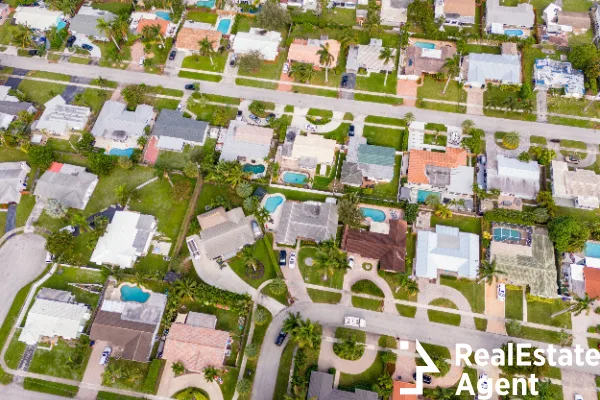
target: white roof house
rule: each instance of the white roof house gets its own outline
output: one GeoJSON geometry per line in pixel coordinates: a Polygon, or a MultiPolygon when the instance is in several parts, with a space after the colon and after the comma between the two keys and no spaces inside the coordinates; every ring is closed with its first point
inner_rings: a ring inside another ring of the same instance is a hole
{"type": "Polygon", "coordinates": [[[514,158],[508,158],[503,155],[498,155],[496,161],[496,167],[492,163],[488,163],[487,174],[488,172],[488,187],[491,189],[499,189],[503,194],[515,196],[524,199],[534,199],[537,195],[540,189],[540,171],[538,163],[534,161],[524,162],[514,158]]]}
{"type": "Polygon", "coordinates": [[[534,77],[536,89],[547,90],[551,88],[558,89],[564,89],[565,95],[571,97],[581,97],[585,94],[584,75],[582,71],[573,69],[570,62],[563,62],[547,58],[543,59],[536,59],[534,66],[534,77]]]}
{"type": "Polygon", "coordinates": [[[223,142],[221,153],[220,160],[229,161],[237,160],[241,158],[256,160],[261,161],[269,155],[273,137],[273,130],[271,129],[248,124],[241,121],[231,121],[223,142]]]}
{"type": "Polygon", "coordinates": [[[0,204],[5,204],[13,202],[19,203],[21,198],[21,191],[25,189],[27,185],[27,178],[30,168],[26,162],[5,162],[0,164],[0,204]]]}
{"type": "Polygon", "coordinates": [[[282,39],[281,33],[277,31],[268,31],[258,28],[251,28],[249,32],[240,32],[235,35],[232,47],[235,54],[246,54],[253,51],[258,51],[264,60],[273,61],[277,58],[279,45],[282,39]]]}
{"type": "Polygon", "coordinates": [[[438,278],[438,271],[442,273],[446,272],[458,275],[460,277],[473,279],[477,277],[478,269],[480,260],[479,245],[479,236],[471,233],[460,232],[458,228],[440,225],[437,225],[435,232],[429,231],[418,231],[416,258],[416,276],[432,279],[438,278]]]}
{"type": "Polygon", "coordinates": [[[80,209],[84,209],[92,195],[98,182],[98,177],[86,171],[84,167],[53,162],[50,167],[38,180],[34,191],[34,195],[43,199],[54,199],[59,201],[68,207],[80,209]]]}
{"type": "Polygon", "coordinates": [[[497,83],[508,84],[521,84],[521,64],[519,55],[513,55],[479,54],[475,53],[468,56],[468,67],[467,84],[475,86],[485,85],[488,81],[497,83]]]}
{"type": "Polygon", "coordinates": [[[392,49],[392,57],[387,64],[380,57],[381,52],[384,48],[381,39],[371,39],[369,45],[364,45],[350,46],[348,50],[348,54],[346,66],[346,70],[357,72],[359,68],[363,68],[370,72],[375,72],[375,73],[383,71],[392,72],[395,68],[395,49],[392,49]]]}
{"type": "Polygon", "coordinates": [[[44,31],[57,25],[65,16],[63,12],[59,11],[51,11],[44,7],[17,7],[14,17],[16,24],[22,25],[26,25],[32,29],[44,31]]]}
{"type": "Polygon", "coordinates": [[[407,9],[412,0],[382,0],[381,5],[381,25],[400,27],[399,26],[407,21],[407,9]]]}
{"type": "Polygon", "coordinates": [[[68,303],[43,299],[36,299],[32,307],[28,312],[25,325],[20,334],[18,340],[29,345],[35,345],[42,337],[60,337],[67,340],[76,339],[83,330],[86,322],[90,318],[91,314],[89,308],[83,304],[78,304],[68,303]]]}
{"type": "Polygon", "coordinates": [[[69,135],[71,131],[84,129],[92,110],[88,107],[68,105],[62,96],[58,95],[45,103],[45,109],[39,120],[35,124],[35,129],[54,135],[62,136],[63,135],[69,135]]]}
{"type": "Polygon", "coordinates": [[[142,104],[138,105],[135,111],[127,111],[124,103],[109,100],[105,102],[91,132],[94,136],[119,141],[125,141],[129,136],[138,137],[144,135],[144,129],[150,122],[154,115],[153,107],[148,105],[142,104]]]}
{"type": "Polygon", "coordinates": [[[532,5],[528,3],[521,3],[516,6],[501,6],[499,0],[488,0],[486,3],[486,21],[489,29],[492,24],[500,24],[504,26],[511,26],[518,27],[533,28],[535,20],[535,13],[532,5]]]}
{"type": "Polygon", "coordinates": [[[15,96],[10,95],[9,92],[13,89],[9,86],[5,86],[4,85],[0,86],[0,101],[15,102],[19,102],[19,99],[15,96]]]}
{"type": "Polygon", "coordinates": [[[577,169],[570,171],[566,162],[554,160],[552,163],[551,169],[552,173],[552,192],[554,197],[573,201],[573,206],[578,208],[595,209],[600,207],[600,176],[591,170],[577,169]]]}
{"type": "Polygon", "coordinates": [[[299,167],[304,169],[315,170],[318,164],[331,165],[335,162],[335,151],[337,147],[336,141],[332,139],[325,139],[322,135],[314,134],[301,135],[293,128],[289,128],[286,134],[285,142],[282,146],[281,157],[286,160],[292,160],[296,161],[299,167]]]}
{"type": "Polygon", "coordinates": [[[99,265],[106,264],[119,266],[121,268],[131,268],[139,256],[146,255],[153,237],[157,229],[157,220],[152,216],[129,211],[117,211],[114,216],[105,233],[98,241],[90,260],[99,265]]]}

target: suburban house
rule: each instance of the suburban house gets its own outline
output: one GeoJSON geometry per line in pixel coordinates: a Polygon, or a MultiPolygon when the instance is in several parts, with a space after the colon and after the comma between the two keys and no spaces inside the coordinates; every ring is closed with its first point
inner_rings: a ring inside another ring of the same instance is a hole
{"type": "Polygon", "coordinates": [[[44,200],[49,199],[54,199],[59,201],[64,205],[68,207],[83,210],[86,206],[94,191],[98,182],[98,177],[95,175],[86,171],[84,167],[53,162],[47,171],[40,177],[35,186],[34,195],[39,198],[44,200]]]}
{"type": "Polygon", "coordinates": [[[540,189],[540,169],[538,163],[534,161],[522,162],[515,158],[508,158],[503,155],[498,155],[496,159],[489,157],[487,167],[487,173],[488,189],[499,189],[503,195],[517,197],[523,199],[535,199],[540,189]]]}
{"type": "Polygon", "coordinates": [[[381,24],[386,26],[399,27],[407,21],[408,6],[413,0],[381,0],[381,9],[380,13],[381,17],[381,24]]]}
{"type": "Polygon", "coordinates": [[[460,232],[458,228],[437,224],[434,231],[418,231],[415,267],[415,276],[431,279],[437,279],[439,275],[449,274],[463,278],[475,279],[477,277],[480,259],[479,236],[472,233],[460,232]]]}
{"type": "Polygon", "coordinates": [[[281,33],[277,31],[268,31],[258,28],[251,28],[249,32],[238,32],[233,40],[232,49],[236,55],[243,55],[257,50],[260,53],[263,60],[273,61],[278,57],[279,45],[282,39],[281,33]]]}
{"type": "Polygon", "coordinates": [[[153,12],[133,12],[130,16],[130,32],[140,34],[143,32],[143,28],[147,26],[158,26],[160,29],[160,34],[165,37],[174,37],[177,32],[178,25],[173,23],[169,20],[164,18],[164,16],[153,12]]]}
{"type": "Polygon", "coordinates": [[[222,36],[222,33],[217,30],[210,24],[192,21],[185,21],[182,27],[177,35],[177,39],[174,45],[178,51],[192,52],[196,52],[200,50],[199,42],[206,39],[213,44],[213,49],[216,50],[219,48],[222,36]]]}
{"type": "Polygon", "coordinates": [[[217,141],[222,143],[221,150],[220,160],[226,161],[230,161],[239,160],[237,161],[250,160],[256,162],[261,162],[269,156],[273,138],[273,129],[248,124],[242,121],[235,120],[231,122],[223,139],[217,141]]]}
{"type": "Polygon", "coordinates": [[[0,163],[0,204],[19,203],[21,198],[21,191],[25,190],[27,183],[27,178],[31,168],[23,161],[18,161],[16,162],[6,162],[0,163]]]}
{"type": "Polygon", "coordinates": [[[375,184],[391,182],[394,177],[394,169],[396,158],[396,150],[393,148],[366,144],[367,139],[362,137],[351,137],[346,158],[342,167],[341,176],[341,181],[343,184],[357,187],[367,186],[375,184]]]}
{"type": "Polygon", "coordinates": [[[108,226],[104,235],[99,239],[91,257],[90,261],[99,265],[104,264],[118,266],[121,268],[132,268],[138,257],[146,255],[150,247],[152,239],[157,229],[157,220],[152,216],[130,211],[116,211],[112,220],[108,226]]]}
{"type": "MultiPolygon", "coordinates": [[[[137,147],[137,139],[145,134],[145,129],[151,122],[154,117],[154,112],[153,107],[145,104],[141,104],[136,107],[135,111],[127,111],[126,104],[110,100],[107,100],[104,104],[91,131],[98,141],[106,141],[105,146],[110,146],[119,143],[132,148],[137,147]]],[[[99,143],[96,147],[102,147],[99,143]]]]}
{"type": "Polygon", "coordinates": [[[321,50],[323,46],[329,46],[329,52],[333,58],[331,64],[326,67],[332,68],[336,66],[337,64],[341,46],[339,42],[335,40],[323,39],[310,39],[306,40],[302,39],[295,39],[290,46],[288,54],[288,61],[293,62],[306,63],[311,64],[314,66],[324,68],[325,66],[320,64],[320,56],[316,53],[321,50]]]}
{"type": "Polygon", "coordinates": [[[337,145],[336,141],[332,139],[325,139],[322,135],[314,134],[301,135],[293,129],[288,129],[284,143],[281,147],[281,152],[278,152],[280,165],[282,170],[286,169],[295,170],[299,169],[308,171],[311,175],[315,173],[318,165],[322,165],[322,168],[333,165],[335,158],[335,153],[337,145]]]}
{"type": "Polygon", "coordinates": [[[106,342],[112,349],[112,356],[139,362],[148,362],[150,356],[155,343],[158,338],[158,332],[167,300],[166,295],[153,292],[143,289],[142,291],[147,297],[146,302],[130,301],[122,301],[121,296],[121,291],[112,284],[105,292],[104,299],[94,319],[90,333],[90,340],[106,342]]]}
{"type": "Polygon", "coordinates": [[[20,102],[16,97],[8,95],[8,90],[5,90],[6,94],[3,100],[0,100],[0,128],[7,129],[10,125],[16,118],[20,112],[24,111],[30,113],[34,113],[36,110],[32,103],[26,102],[20,102]]]}
{"type": "Polygon", "coordinates": [[[108,41],[109,39],[106,35],[106,33],[97,28],[98,20],[101,19],[107,22],[113,21],[116,17],[116,15],[110,12],[93,8],[89,6],[82,6],[74,17],[70,20],[69,31],[74,35],[84,35],[91,39],[101,41],[108,41]]]}
{"type": "Polygon", "coordinates": [[[490,260],[496,261],[497,269],[504,272],[501,278],[512,285],[529,286],[531,295],[541,297],[554,298],[558,295],[557,272],[555,264],[554,250],[548,235],[533,232],[533,228],[512,226],[509,228],[501,226],[493,225],[493,236],[490,248],[490,260]]]}
{"type": "Polygon", "coordinates": [[[316,371],[312,371],[310,377],[307,399],[316,400],[378,400],[379,396],[377,393],[361,389],[355,389],[354,392],[342,391],[333,387],[334,381],[334,374],[316,371]]]}
{"type": "Polygon", "coordinates": [[[445,152],[418,150],[410,150],[409,155],[409,162],[407,182],[405,186],[410,190],[410,203],[424,202],[429,195],[437,196],[441,202],[447,203],[453,200],[464,202],[464,208],[473,209],[473,196],[474,168],[467,165],[467,153],[465,149],[448,147],[445,152]]]}
{"type": "Polygon", "coordinates": [[[216,330],[214,327],[193,325],[193,320],[199,318],[194,318],[190,319],[189,317],[182,322],[176,321],[171,326],[165,342],[162,358],[172,362],[181,362],[187,371],[198,373],[203,373],[204,369],[210,366],[220,368],[224,363],[228,348],[231,342],[230,333],[226,331],[216,330]]]}
{"type": "Polygon", "coordinates": [[[52,299],[51,296],[45,296],[42,288],[41,295],[37,297],[27,315],[25,325],[21,331],[18,340],[29,345],[34,345],[43,340],[55,341],[59,337],[66,340],[77,339],[84,329],[86,322],[90,319],[91,313],[87,305],[75,303],[73,298],[70,292],[55,290],[52,294],[57,296],[57,300],[52,299]]]}
{"type": "Polygon", "coordinates": [[[48,134],[56,136],[64,136],[69,137],[73,131],[81,131],[85,129],[88,119],[91,114],[91,109],[88,107],[71,105],[67,103],[61,95],[57,95],[45,103],[45,108],[39,120],[35,121],[33,128],[48,134]]]}
{"type": "Polygon", "coordinates": [[[34,30],[45,31],[53,27],[61,25],[64,27],[67,23],[63,20],[66,15],[60,11],[52,11],[45,7],[37,6],[26,6],[28,7],[18,6],[13,17],[17,25],[25,25],[34,30]]]}
{"type": "Polygon", "coordinates": [[[551,3],[544,9],[542,17],[546,23],[546,29],[548,34],[557,33],[583,33],[591,28],[591,18],[589,12],[585,12],[563,11],[562,7],[555,3],[551,3]]]}
{"type": "Polygon", "coordinates": [[[552,194],[559,205],[564,206],[587,209],[596,209],[600,207],[600,175],[598,175],[592,170],[577,168],[573,170],[569,170],[569,166],[566,162],[554,160],[551,165],[552,183],[552,194]]]}
{"type": "Polygon", "coordinates": [[[409,79],[416,80],[423,75],[434,75],[443,71],[446,60],[453,57],[456,53],[456,48],[449,46],[442,46],[438,48],[425,48],[412,45],[407,48],[403,66],[404,70],[403,74],[409,79]]]}
{"type": "Polygon", "coordinates": [[[380,57],[381,52],[384,48],[382,45],[382,39],[370,39],[369,45],[358,45],[349,47],[346,68],[346,72],[357,73],[361,69],[363,69],[370,73],[391,72],[395,69],[395,60],[396,50],[392,49],[393,58],[386,64],[380,57]]]}
{"type": "Polygon", "coordinates": [[[486,21],[487,23],[486,30],[493,34],[505,34],[509,35],[522,36],[524,32],[518,29],[510,29],[511,27],[520,28],[525,28],[530,29],[534,27],[535,19],[535,14],[533,6],[528,3],[520,3],[516,6],[504,6],[500,5],[500,0],[488,0],[486,3],[486,21]]]}
{"type": "Polygon", "coordinates": [[[233,257],[244,247],[255,243],[257,237],[252,228],[252,223],[256,221],[253,215],[245,216],[242,208],[239,207],[226,211],[222,206],[214,209],[197,216],[201,230],[199,237],[195,235],[194,240],[200,253],[205,255],[209,259],[214,259],[219,258],[226,260],[233,257]]]}
{"type": "Polygon", "coordinates": [[[585,291],[589,296],[591,298],[600,297],[600,268],[586,267],[583,268],[583,273],[585,285],[585,291]]]}
{"type": "Polygon", "coordinates": [[[462,64],[467,66],[467,70],[466,85],[479,86],[483,87],[489,82],[496,84],[506,84],[521,85],[521,64],[520,55],[504,54],[485,54],[473,53],[468,56],[468,61],[462,64]]]}
{"type": "Polygon", "coordinates": [[[5,3],[1,3],[0,6],[0,25],[3,25],[9,17],[10,15],[10,7],[9,5],[5,3]]]}
{"type": "Polygon", "coordinates": [[[301,8],[305,11],[316,11],[319,4],[317,0],[280,0],[280,6],[285,7],[283,8],[293,7],[297,7],[301,8]]]}
{"type": "Polygon", "coordinates": [[[290,245],[294,245],[298,239],[304,239],[316,242],[320,242],[331,239],[335,239],[337,231],[338,219],[338,212],[336,202],[322,202],[308,201],[304,202],[286,201],[281,207],[281,213],[275,236],[275,242],[290,245]]]}
{"type": "Polygon", "coordinates": [[[341,248],[349,254],[357,254],[363,259],[369,259],[373,260],[373,265],[379,264],[380,270],[395,272],[405,272],[406,239],[407,231],[407,223],[403,220],[393,219],[388,223],[371,224],[371,231],[352,229],[346,225],[342,241],[341,248]]]}
{"type": "Polygon", "coordinates": [[[435,8],[434,15],[436,19],[444,18],[446,23],[452,22],[462,24],[475,24],[476,8],[476,4],[475,0],[439,0],[435,2],[435,8]]]}
{"type": "Polygon", "coordinates": [[[393,385],[393,392],[390,400],[417,400],[417,395],[400,394],[400,389],[413,389],[417,387],[414,383],[410,383],[397,380],[394,380],[393,385]]]}
{"type": "Polygon", "coordinates": [[[209,126],[206,122],[184,117],[181,112],[175,110],[163,109],[158,116],[153,126],[152,135],[158,138],[157,145],[158,149],[179,152],[183,151],[186,145],[195,146],[203,146],[208,132],[209,126]]]}
{"type": "Polygon", "coordinates": [[[579,98],[585,95],[584,75],[582,71],[573,69],[570,62],[557,61],[549,58],[543,59],[535,59],[534,72],[535,90],[563,89],[565,96],[579,98]]]}

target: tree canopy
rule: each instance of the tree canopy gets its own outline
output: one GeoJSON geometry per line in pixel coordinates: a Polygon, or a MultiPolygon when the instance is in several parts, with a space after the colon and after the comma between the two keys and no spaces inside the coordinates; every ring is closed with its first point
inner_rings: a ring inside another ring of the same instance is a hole
{"type": "Polygon", "coordinates": [[[587,226],[577,219],[571,216],[560,216],[550,221],[549,226],[549,237],[554,242],[556,250],[560,253],[568,251],[572,252],[581,250],[588,239],[590,235],[590,231],[587,226]]]}
{"type": "Polygon", "coordinates": [[[278,30],[287,27],[291,22],[291,18],[289,12],[285,9],[279,6],[279,4],[274,2],[265,2],[262,6],[260,11],[257,15],[256,20],[259,27],[269,30],[278,30]]]}

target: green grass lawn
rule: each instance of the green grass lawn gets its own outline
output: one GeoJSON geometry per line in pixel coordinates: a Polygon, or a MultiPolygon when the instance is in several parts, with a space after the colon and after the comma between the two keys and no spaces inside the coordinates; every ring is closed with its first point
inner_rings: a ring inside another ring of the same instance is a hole
{"type": "Polygon", "coordinates": [[[172,168],[181,170],[185,167],[192,158],[202,151],[202,147],[192,147],[188,145],[185,145],[184,150],[180,152],[167,151],[161,150],[157,159],[157,163],[161,165],[167,165],[172,168]]]}
{"type": "Polygon", "coordinates": [[[31,71],[26,75],[29,77],[52,80],[68,82],[70,82],[71,77],[68,75],[50,72],[42,71],[31,71]]]}
{"type": "Polygon", "coordinates": [[[446,347],[438,345],[426,343],[421,343],[421,344],[424,349],[430,356],[434,356],[435,355],[441,357],[445,359],[450,359],[451,355],[449,349],[446,347]]]}
{"type": "Polygon", "coordinates": [[[348,136],[348,132],[350,125],[350,123],[342,123],[334,130],[323,134],[324,137],[328,139],[334,139],[340,144],[345,144],[346,141],[348,136]]]}
{"type": "Polygon", "coordinates": [[[460,87],[457,82],[451,80],[445,93],[442,93],[446,84],[446,80],[437,81],[432,77],[426,77],[422,86],[418,87],[417,96],[424,99],[431,99],[444,100],[454,102],[462,102],[466,101],[467,94],[465,90],[460,87]]]}
{"type": "Polygon", "coordinates": [[[458,227],[460,231],[465,232],[473,233],[481,235],[481,224],[480,219],[476,218],[460,216],[456,215],[450,218],[445,219],[432,215],[431,218],[431,227],[435,227],[437,225],[443,225],[455,227],[458,227]]]}
{"type": "Polygon", "coordinates": [[[255,243],[253,248],[254,250],[253,254],[264,266],[264,274],[261,278],[253,279],[247,275],[246,268],[241,259],[237,257],[229,261],[229,264],[234,271],[245,281],[252,286],[256,288],[265,281],[277,277],[275,268],[279,268],[272,263],[273,257],[269,254],[272,250],[268,245],[266,240],[263,238],[255,243]]]}
{"type": "Polygon", "coordinates": [[[16,370],[24,352],[27,344],[18,340],[21,330],[17,329],[6,351],[4,359],[9,368],[16,370]]]}
{"type": "Polygon", "coordinates": [[[11,148],[3,147],[0,153],[0,162],[24,161],[30,161],[28,154],[16,148],[11,148]]]}
{"type": "MultiPolygon", "coordinates": [[[[283,52],[285,53],[280,53],[275,61],[262,61],[260,68],[256,71],[249,72],[238,70],[238,75],[244,77],[244,76],[251,77],[266,79],[278,80],[280,79],[283,66],[287,58],[287,53],[283,52]]],[[[274,88],[278,87],[276,83],[271,83],[255,81],[253,82],[258,83],[266,83],[269,85],[274,85],[274,88]]]]}
{"type": "Polygon", "coordinates": [[[557,312],[565,309],[569,307],[569,304],[558,299],[552,301],[549,299],[541,299],[537,300],[529,295],[527,301],[527,306],[528,322],[536,323],[546,325],[563,328],[571,329],[572,325],[570,312],[566,312],[551,319],[551,315],[557,312]]]}
{"type": "MultiPolygon", "coordinates": [[[[271,284],[268,285],[262,289],[261,293],[273,298],[278,301],[282,304],[284,305],[288,305],[288,293],[287,291],[281,294],[277,294],[272,292],[271,288],[271,284]]],[[[278,266],[274,267],[278,269],[278,266]]]]}
{"type": "Polygon", "coordinates": [[[407,133],[402,129],[384,128],[373,126],[364,126],[363,135],[367,140],[367,144],[382,146],[387,147],[391,147],[397,150],[402,150],[402,141],[403,135],[407,133]]]}
{"type": "Polygon", "coordinates": [[[313,266],[307,266],[305,262],[306,258],[310,257],[315,261],[320,252],[316,247],[305,246],[300,249],[298,256],[298,264],[303,277],[307,283],[339,289],[342,289],[345,272],[341,270],[336,270],[333,276],[324,275],[324,272],[319,270],[313,266]]]}
{"type": "Polygon", "coordinates": [[[587,149],[587,146],[585,142],[573,140],[564,139],[560,141],[560,145],[563,147],[573,148],[585,150],[587,149]]]}
{"type": "Polygon", "coordinates": [[[347,374],[342,372],[340,375],[339,384],[338,388],[351,391],[355,388],[370,388],[373,384],[377,383],[377,379],[383,374],[385,367],[380,357],[382,352],[378,352],[378,355],[372,365],[365,369],[362,373],[353,375],[354,374],[347,374]]]}
{"type": "Polygon", "coordinates": [[[308,293],[312,301],[316,303],[321,303],[336,304],[340,301],[342,296],[341,293],[330,292],[326,291],[318,290],[310,288],[307,288],[308,293]]]}
{"type": "MultiPolygon", "coordinates": [[[[293,86],[291,90],[295,93],[300,93],[304,94],[320,96],[327,97],[337,98],[338,92],[333,90],[316,88],[312,87],[297,86],[293,86]]],[[[356,100],[356,94],[355,97],[356,100]]],[[[237,84],[237,79],[236,82],[237,84]]]]}
{"type": "Polygon", "coordinates": [[[354,329],[343,327],[336,328],[334,337],[338,339],[342,340],[354,337],[357,342],[362,343],[366,343],[366,332],[354,329]]]}
{"type": "Polygon", "coordinates": [[[278,84],[269,82],[258,81],[250,79],[238,78],[235,81],[236,85],[254,87],[264,89],[276,90],[278,86],[278,84]]]}
{"type": "Polygon", "coordinates": [[[482,331],[486,331],[488,322],[486,319],[482,318],[474,318],[475,325],[477,330],[482,331]]]}
{"type": "Polygon", "coordinates": [[[517,337],[540,342],[556,344],[561,344],[562,339],[560,332],[551,331],[523,326],[520,327],[518,331],[511,329],[511,325],[507,323],[506,325],[506,329],[509,336],[517,337]]]}
{"type": "Polygon", "coordinates": [[[359,101],[377,103],[387,104],[394,105],[403,105],[403,99],[401,98],[386,96],[381,96],[359,93],[354,93],[354,100],[359,101]]]}
{"type": "Polygon", "coordinates": [[[27,390],[50,394],[56,395],[64,397],[73,398],[77,395],[79,388],[76,386],[57,383],[34,378],[25,378],[23,384],[23,388],[27,390]]]}
{"type": "Polygon", "coordinates": [[[466,54],[475,53],[498,54],[497,55],[501,54],[501,48],[497,46],[491,46],[472,44],[467,44],[465,47],[465,52],[466,54]]]}
{"type": "Polygon", "coordinates": [[[456,277],[446,276],[442,276],[440,280],[440,284],[451,287],[462,293],[469,302],[474,313],[484,313],[485,309],[485,290],[484,283],[478,285],[475,281],[467,279],[457,279],[456,277]]]}
{"type": "Polygon", "coordinates": [[[142,391],[143,384],[150,368],[150,363],[137,362],[128,360],[111,358],[105,371],[102,383],[103,386],[134,391],[142,391]],[[108,372],[110,368],[118,368],[119,365],[122,370],[130,371],[128,376],[123,376],[116,375],[112,380],[108,372]],[[109,366],[114,363],[114,367],[109,366]]]}
{"type": "Polygon", "coordinates": [[[18,89],[27,95],[35,105],[39,107],[44,105],[47,101],[56,96],[63,93],[66,88],[66,85],[57,83],[44,82],[25,79],[19,84],[18,89]]]}
{"type": "Polygon", "coordinates": [[[222,80],[222,76],[218,75],[208,74],[199,73],[187,71],[179,71],[178,76],[182,78],[186,78],[196,80],[201,80],[213,82],[219,82],[222,80]]]}
{"type": "Polygon", "coordinates": [[[240,98],[236,98],[218,95],[211,94],[207,94],[203,93],[202,95],[210,102],[214,102],[223,104],[238,105],[241,103],[240,98]]]}
{"type": "Polygon", "coordinates": [[[46,281],[41,285],[40,289],[43,287],[52,289],[68,291],[74,294],[77,302],[86,304],[95,307],[99,298],[98,294],[91,293],[68,284],[71,283],[99,284],[105,284],[106,276],[99,271],[86,270],[72,267],[61,267],[62,272],[60,274],[55,273],[46,281]]]}
{"type": "Polygon", "coordinates": [[[213,116],[218,108],[221,108],[225,110],[227,116],[227,120],[234,120],[237,113],[237,107],[218,106],[216,105],[208,104],[204,107],[202,107],[197,103],[188,102],[188,109],[196,115],[198,120],[212,122],[213,116]]]}
{"type": "Polygon", "coordinates": [[[210,12],[194,11],[190,11],[186,14],[185,18],[186,20],[190,20],[198,22],[202,22],[207,23],[213,25],[216,23],[218,16],[216,13],[210,12]]]}
{"type": "Polygon", "coordinates": [[[275,393],[286,393],[293,359],[294,350],[296,347],[296,343],[290,340],[286,344],[280,359],[275,388],[275,393]]]}
{"type": "Polygon", "coordinates": [[[510,287],[507,287],[506,296],[505,313],[505,317],[509,319],[523,320],[523,293],[521,288],[517,289],[514,289],[510,287]]]}
{"type": "Polygon", "coordinates": [[[371,73],[369,77],[358,75],[357,74],[355,90],[360,90],[381,93],[396,94],[397,79],[395,71],[388,74],[387,81],[386,80],[386,74],[382,73],[371,73]]]}
{"type": "Polygon", "coordinates": [[[132,8],[132,3],[124,3],[117,1],[115,2],[97,2],[99,3],[94,2],[92,5],[93,8],[107,11],[111,12],[115,14],[125,13],[130,13],[132,8]]]}
{"type": "Polygon", "coordinates": [[[90,63],[90,59],[81,57],[70,57],[68,60],[69,63],[72,63],[86,65],[90,63]]]}
{"type": "Polygon", "coordinates": [[[417,308],[413,306],[409,306],[400,304],[396,304],[396,307],[400,315],[404,317],[410,318],[414,318],[416,314],[417,308]]]}
{"type": "MultiPolygon", "coordinates": [[[[431,322],[434,322],[456,326],[459,326],[461,321],[461,316],[457,314],[453,314],[435,310],[428,310],[428,317],[431,322]]],[[[444,298],[438,298],[429,303],[430,305],[435,306],[453,309],[459,309],[452,301],[444,298]]]]}
{"type": "Polygon", "coordinates": [[[215,72],[223,72],[224,70],[227,59],[227,54],[223,55],[212,55],[212,64],[210,58],[206,56],[189,56],[184,59],[182,64],[182,68],[196,69],[199,70],[215,72]]]}
{"type": "Polygon", "coordinates": [[[334,8],[325,10],[320,17],[321,20],[335,23],[352,27],[356,24],[356,13],[354,9],[347,9],[339,7],[334,8]]]}
{"type": "Polygon", "coordinates": [[[164,276],[168,269],[169,262],[165,260],[162,255],[151,254],[149,251],[149,254],[145,256],[138,259],[135,264],[133,268],[133,272],[136,273],[140,272],[147,276],[164,276]]]}
{"type": "Polygon", "coordinates": [[[387,117],[383,117],[371,115],[370,115],[365,118],[365,124],[373,123],[374,124],[388,125],[392,126],[405,127],[406,125],[405,121],[403,119],[387,117]]]}
{"type": "Polygon", "coordinates": [[[31,212],[35,205],[36,199],[35,201],[35,196],[25,194],[21,196],[21,199],[17,207],[16,222],[16,227],[20,227],[24,226],[31,212]]]}
{"type": "Polygon", "coordinates": [[[378,346],[380,347],[384,347],[393,349],[397,349],[398,345],[397,341],[394,337],[385,335],[381,335],[378,340],[378,346]]]}
{"type": "MultiPolygon", "coordinates": [[[[400,273],[394,273],[383,271],[378,271],[378,275],[384,279],[388,284],[393,292],[396,299],[403,300],[412,301],[416,301],[417,295],[410,295],[406,292],[398,287],[400,273]]],[[[407,261],[412,258],[413,253],[409,253],[407,250],[407,261]]],[[[411,234],[410,237],[414,237],[411,234]]]]}
{"type": "Polygon", "coordinates": [[[546,138],[542,136],[537,136],[533,135],[531,136],[530,137],[530,143],[535,144],[547,145],[547,140],[546,138]]]}
{"type": "Polygon", "coordinates": [[[352,293],[372,295],[378,297],[385,297],[383,292],[375,283],[370,280],[360,280],[353,284],[351,288],[352,293]]]}
{"type": "Polygon", "coordinates": [[[219,186],[205,183],[200,194],[196,207],[196,213],[199,214],[209,211],[206,207],[210,206],[211,202],[216,198],[220,196],[227,199],[231,202],[233,207],[241,206],[243,200],[236,195],[231,193],[230,188],[223,186],[219,186]]]}
{"type": "Polygon", "coordinates": [[[355,307],[375,311],[380,311],[383,306],[383,300],[377,300],[359,297],[357,296],[352,296],[352,306],[355,307]]]}
{"type": "Polygon", "coordinates": [[[137,400],[141,399],[141,397],[137,397],[124,395],[105,391],[99,391],[97,395],[96,400],[137,400]]]}
{"type": "Polygon", "coordinates": [[[95,89],[87,88],[80,94],[76,95],[73,104],[76,105],[86,106],[91,108],[93,112],[99,112],[104,104],[105,101],[110,98],[112,92],[100,89],[95,89]]]}
{"type": "Polygon", "coordinates": [[[65,341],[59,340],[59,342],[49,350],[42,349],[38,347],[35,352],[29,368],[29,372],[37,373],[80,381],[82,379],[87,363],[92,351],[91,347],[86,347],[86,354],[83,363],[75,368],[69,365],[68,360],[76,349],[68,345],[65,341]]]}
{"type": "Polygon", "coordinates": [[[373,190],[373,194],[378,197],[387,198],[391,199],[395,201],[397,197],[399,185],[401,162],[401,156],[397,155],[395,158],[394,171],[394,175],[392,179],[389,183],[382,183],[376,184],[373,190]]]}
{"type": "Polygon", "coordinates": [[[320,117],[327,118],[331,119],[333,116],[333,111],[314,108],[310,108],[307,113],[308,116],[315,116],[320,117]]]}

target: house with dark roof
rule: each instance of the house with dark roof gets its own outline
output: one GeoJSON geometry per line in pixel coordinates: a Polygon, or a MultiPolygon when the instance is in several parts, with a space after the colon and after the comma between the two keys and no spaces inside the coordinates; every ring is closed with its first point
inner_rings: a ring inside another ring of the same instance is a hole
{"type": "Polygon", "coordinates": [[[157,146],[160,150],[164,150],[181,152],[186,145],[195,146],[201,146],[204,144],[209,127],[208,123],[190,118],[185,118],[181,112],[175,110],[163,109],[160,113],[155,122],[152,133],[158,139],[157,146]]]}
{"type": "Polygon", "coordinates": [[[377,393],[356,388],[354,392],[348,392],[333,388],[334,375],[327,373],[312,370],[310,378],[307,399],[314,400],[378,400],[379,396],[377,393]]]}
{"type": "Polygon", "coordinates": [[[281,208],[282,208],[281,216],[276,228],[275,242],[291,245],[294,245],[299,238],[319,242],[331,239],[335,239],[337,231],[338,219],[338,209],[335,203],[326,202],[324,203],[312,201],[302,202],[286,201],[281,208]]]}
{"type": "Polygon", "coordinates": [[[84,209],[92,195],[98,182],[98,176],[87,172],[84,167],[53,162],[48,170],[41,176],[36,185],[34,192],[35,196],[42,199],[54,199],[59,201],[66,206],[71,208],[84,209]]]}
{"type": "Polygon", "coordinates": [[[32,103],[26,102],[12,101],[11,96],[6,96],[4,100],[0,101],[0,128],[7,129],[12,121],[13,121],[21,111],[25,111],[29,113],[34,113],[36,110],[32,103]]]}
{"type": "Polygon", "coordinates": [[[400,220],[389,220],[389,229],[388,233],[371,231],[352,229],[346,226],[342,242],[341,248],[350,254],[357,254],[364,258],[367,258],[379,261],[380,269],[387,271],[400,272],[405,272],[406,243],[407,225],[406,221],[400,220]]]}

